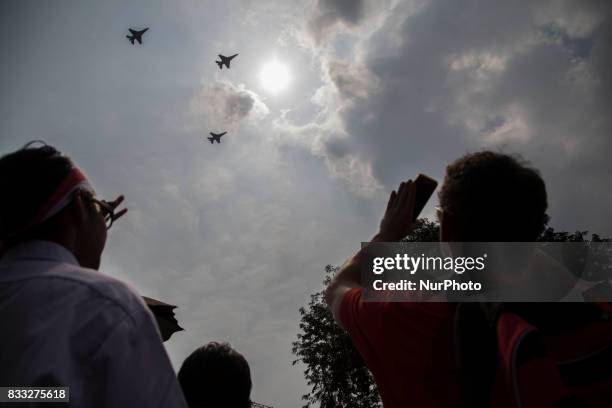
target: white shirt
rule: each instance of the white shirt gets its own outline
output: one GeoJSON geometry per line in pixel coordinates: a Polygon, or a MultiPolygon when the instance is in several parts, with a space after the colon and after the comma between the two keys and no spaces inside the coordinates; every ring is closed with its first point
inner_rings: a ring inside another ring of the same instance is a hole
{"type": "Polygon", "coordinates": [[[0,260],[0,386],[70,386],[70,407],[187,407],[183,395],[151,314],[141,298],[126,284],[96,271],[80,267],[73,254],[60,245],[46,241],[32,241],[9,250],[0,260]]]}

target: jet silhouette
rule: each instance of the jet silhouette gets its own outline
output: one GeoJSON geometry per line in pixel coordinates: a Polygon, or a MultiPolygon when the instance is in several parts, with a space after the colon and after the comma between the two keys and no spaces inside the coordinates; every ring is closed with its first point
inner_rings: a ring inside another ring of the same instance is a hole
{"type": "Polygon", "coordinates": [[[208,139],[212,145],[216,141],[217,143],[221,143],[221,137],[227,133],[228,132],[223,132],[219,134],[218,134],[211,132],[210,131],[210,135],[213,137],[208,137],[208,139]]]}
{"type": "Polygon", "coordinates": [[[221,70],[224,64],[228,70],[229,69],[231,60],[237,56],[239,54],[235,54],[228,57],[227,57],[220,54],[218,55],[220,59],[221,60],[215,60],[215,61],[219,67],[221,70]]]}
{"type": "Polygon", "coordinates": [[[135,40],[140,44],[142,44],[142,35],[150,28],[146,28],[142,30],[138,31],[134,30],[130,28],[129,30],[131,34],[126,36],[130,41],[133,45],[135,40]]]}

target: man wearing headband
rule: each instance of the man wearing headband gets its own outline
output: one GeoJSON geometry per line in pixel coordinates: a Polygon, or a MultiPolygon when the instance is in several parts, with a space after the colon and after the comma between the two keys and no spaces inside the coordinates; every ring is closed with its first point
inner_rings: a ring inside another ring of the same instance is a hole
{"type": "Polygon", "coordinates": [[[70,407],[186,407],[185,401],[151,315],[140,297],[127,285],[97,271],[110,226],[126,213],[126,209],[116,211],[124,197],[108,202],[99,200],[84,174],[65,156],[52,147],[40,142],[34,142],[0,159],[0,282],[0,385],[19,387],[69,387],[70,407]]]}

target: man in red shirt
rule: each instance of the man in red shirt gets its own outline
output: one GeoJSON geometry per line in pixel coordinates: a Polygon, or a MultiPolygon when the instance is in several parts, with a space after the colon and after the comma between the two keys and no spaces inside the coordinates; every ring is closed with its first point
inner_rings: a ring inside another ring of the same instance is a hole
{"type": "MultiPolygon", "coordinates": [[[[451,303],[390,302],[363,302],[360,272],[361,250],[345,262],[326,289],[325,298],[336,320],[348,333],[374,377],[385,408],[413,407],[452,407],[460,405],[460,392],[455,361],[453,332],[456,305],[451,303]]],[[[487,151],[465,155],[448,166],[444,182],[440,190],[438,215],[441,241],[488,242],[535,241],[542,231],[548,219],[546,215],[547,199],[544,182],[535,169],[528,168],[519,158],[487,151]]],[[[415,202],[415,184],[410,180],[401,183],[397,191],[392,192],[379,230],[371,242],[396,242],[408,235],[411,229],[415,202]]]]}

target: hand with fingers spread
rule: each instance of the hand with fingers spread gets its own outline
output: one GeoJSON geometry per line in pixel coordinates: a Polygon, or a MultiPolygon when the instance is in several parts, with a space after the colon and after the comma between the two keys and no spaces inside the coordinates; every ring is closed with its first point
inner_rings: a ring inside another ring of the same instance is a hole
{"type": "MultiPolygon", "coordinates": [[[[111,202],[108,202],[109,206],[115,211],[124,200],[124,196],[120,195],[118,198],[111,202]]],[[[113,222],[120,218],[127,213],[128,210],[129,209],[125,208],[113,213],[113,222]]]]}
{"type": "Polygon", "coordinates": [[[394,242],[400,240],[409,234],[413,223],[412,218],[415,204],[416,190],[416,186],[412,179],[401,183],[397,191],[393,191],[389,198],[388,205],[380,225],[380,229],[376,239],[379,241],[394,242]]]}
{"type": "Polygon", "coordinates": [[[110,229],[113,224],[116,220],[120,218],[128,212],[127,208],[122,209],[116,213],[116,210],[120,204],[125,200],[123,194],[113,201],[100,200],[96,198],[91,194],[87,194],[86,196],[88,200],[92,202],[96,205],[103,216],[106,224],[106,228],[110,229]]]}

